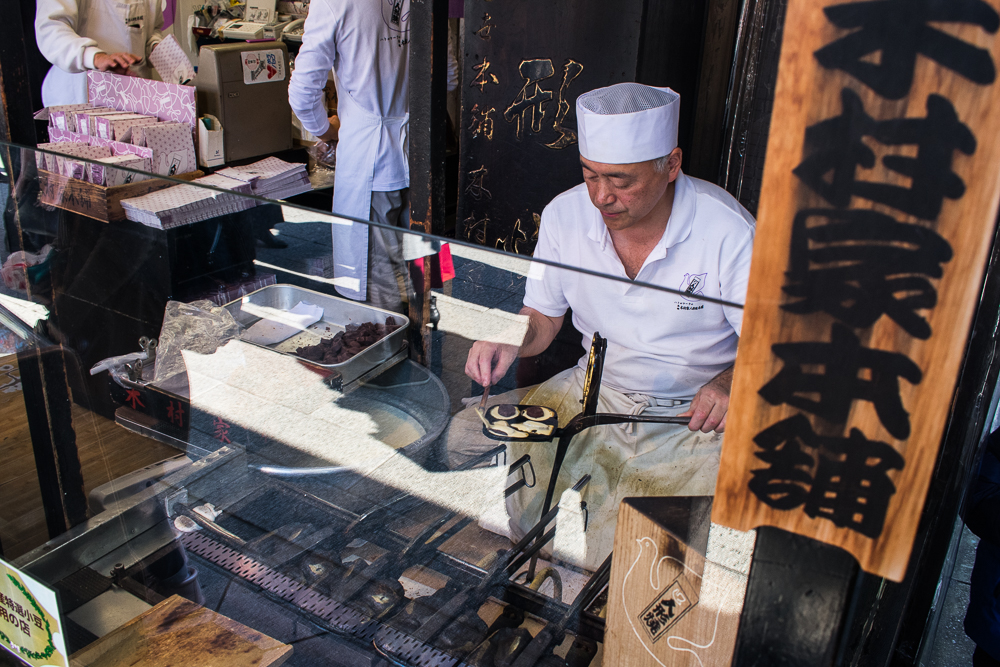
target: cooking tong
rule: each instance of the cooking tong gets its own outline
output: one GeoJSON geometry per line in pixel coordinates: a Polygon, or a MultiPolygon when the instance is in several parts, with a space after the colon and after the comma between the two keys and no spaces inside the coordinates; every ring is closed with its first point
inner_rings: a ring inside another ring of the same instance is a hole
{"type": "MultiPolygon", "coordinates": [[[[409,633],[413,640],[429,643],[453,625],[465,622],[465,617],[475,616],[478,610],[489,597],[502,594],[502,589],[507,585],[509,578],[531,559],[543,546],[554,538],[555,528],[545,530],[548,524],[554,520],[559,510],[557,506],[547,512],[535,526],[510,550],[496,558],[486,574],[477,586],[457,593],[415,630],[409,633]]],[[[590,481],[590,475],[585,475],[572,487],[578,492],[590,481]]],[[[396,647],[387,646],[379,646],[380,651],[393,654],[396,647]]]]}
{"type": "MultiPolygon", "coordinates": [[[[690,423],[690,417],[678,417],[639,415],[612,413],[598,413],[597,410],[607,346],[607,340],[595,331],[589,356],[582,399],[583,409],[562,428],[557,428],[548,436],[534,436],[532,441],[550,441],[558,439],[553,465],[541,512],[544,517],[551,507],[560,470],[574,437],[586,429],[596,426],[629,423],[660,423],[685,425],[690,423]]],[[[492,439],[509,441],[509,438],[493,434],[484,429],[484,433],[492,439]]],[[[534,575],[536,559],[532,558],[528,573],[530,579],[534,575]]]]}

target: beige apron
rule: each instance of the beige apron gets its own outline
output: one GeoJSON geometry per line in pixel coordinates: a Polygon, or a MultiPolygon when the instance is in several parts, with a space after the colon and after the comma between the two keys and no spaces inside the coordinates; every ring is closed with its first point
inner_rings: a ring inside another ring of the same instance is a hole
{"type": "MultiPolygon", "coordinates": [[[[611,551],[619,504],[623,498],[635,496],[702,496],[714,494],[723,436],[690,431],[686,426],[666,424],[630,424],[592,427],[575,436],[560,471],[552,505],[563,502],[554,550],[556,557],[593,571],[611,551]],[[578,497],[565,491],[587,473],[593,478],[578,497]],[[573,515],[581,500],[587,503],[587,510],[573,515]],[[583,516],[587,525],[580,540],[583,516]]],[[[512,539],[519,539],[539,520],[557,443],[510,441],[509,463],[529,453],[537,481],[533,487],[519,490],[507,500],[512,539]]],[[[490,399],[491,405],[509,402],[546,406],[557,411],[561,427],[580,412],[585,372],[576,366],[535,387],[508,392],[490,399]]],[[[665,406],[652,397],[635,394],[626,395],[605,387],[601,392],[597,412],[675,416],[688,410],[690,402],[668,401],[677,405],[665,406]]],[[[481,436],[481,422],[470,407],[455,416],[446,443],[451,464],[497,443],[481,436]]]]}

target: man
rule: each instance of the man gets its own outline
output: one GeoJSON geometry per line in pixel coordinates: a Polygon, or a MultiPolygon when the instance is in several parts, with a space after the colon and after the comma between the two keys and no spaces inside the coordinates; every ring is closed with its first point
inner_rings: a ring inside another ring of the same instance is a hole
{"type": "Polygon", "coordinates": [[[119,74],[133,73],[144,78],[151,78],[151,69],[147,61],[148,56],[162,39],[161,31],[164,21],[160,0],[38,0],[35,25],[37,43],[40,51],[53,66],[43,80],[42,95],[45,106],[84,103],[88,101],[86,70],[110,71],[119,74]]]}
{"type": "MultiPolygon", "coordinates": [[[[595,331],[608,340],[598,412],[692,417],[689,426],[641,424],[592,428],[575,437],[559,476],[556,498],[585,474],[593,475],[581,498],[589,504],[584,553],[556,555],[593,569],[610,553],[619,502],[625,496],[713,494],[742,315],[741,308],[706,302],[700,296],[741,304],[745,298],[755,225],[753,218],[721,187],[683,175],[677,139],[679,96],[671,90],[627,82],[581,95],[577,102],[579,143],[584,183],[556,197],[544,210],[534,257],[622,278],[622,282],[536,264],[528,278],[522,314],[527,317],[527,332],[519,346],[477,341],[469,353],[465,372],[480,385],[492,385],[501,379],[516,358],[542,353],[559,330],[568,307],[587,348],[595,331]],[[632,280],[680,291],[669,293],[638,285],[632,280]]],[[[546,404],[557,412],[561,426],[580,411],[586,354],[577,366],[535,387],[496,397],[490,403],[546,404]]],[[[519,537],[539,519],[554,446],[511,441],[511,461],[529,452],[540,482],[532,489],[522,489],[508,500],[512,534],[519,537]]],[[[488,445],[472,438],[478,418],[467,411],[456,416],[448,440],[450,464],[455,465],[488,445]]]]}
{"type": "MultiPolygon", "coordinates": [[[[409,0],[313,0],[289,88],[290,105],[305,129],[325,142],[338,141],[333,204],[333,213],[407,229],[409,172],[407,159],[409,0]],[[333,68],[338,96],[337,115],[327,118],[323,89],[333,68]]],[[[401,311],[407,277],[398,233],[346,222],[333,225],[335,287],[341,295],[357,300],[367,300],[375,306],[401,311]]]]}

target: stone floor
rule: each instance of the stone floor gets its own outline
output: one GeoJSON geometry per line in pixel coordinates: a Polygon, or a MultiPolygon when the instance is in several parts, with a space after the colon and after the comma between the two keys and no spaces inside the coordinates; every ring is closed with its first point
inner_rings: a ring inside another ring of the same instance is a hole
{"type": "Polygon", "coordinates": [[[963,628],[963,623],[969,599],[970,579],[979,539],[966,528],[962,527],[962,532],[954,567],[942,607],[936,633],[933,641],[925,652],[921,663],[923,667],[965,667],[971,665],[975,645],[966,635],[963,628]]]}

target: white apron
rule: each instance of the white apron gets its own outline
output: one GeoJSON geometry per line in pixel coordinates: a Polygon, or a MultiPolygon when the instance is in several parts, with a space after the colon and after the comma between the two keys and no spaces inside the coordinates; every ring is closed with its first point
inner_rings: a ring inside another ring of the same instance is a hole
{"type": "MultiPolygon", "coordinates": [[[[399,145],[403,148],[405,162],[409,114],[399,117],[382,117],[365,109],[353,99],[349,92],[338,85],[338,114],[341,120],[340,137],[338,141],[332,212],[357,219],[370,220],[371,197],[376,159],[378,153],[383,127],[390,133],[399,132],[399,145]]],[[[333,228],[334,278],[336,290],[344,297],[361,301],[366,300],[368,265],[368,226],[346,220],[334,220],[333,228]]]]}
{"type": "MultiPolygon", "coordinates": [[[[591,570],[595,570],[611,551],[620,503],[627,496],[713,496],[720,458],[722,435],[691,432],[686,425],[658,424],[593,426],[574,437],[559,474],[553,504],[568,501],[578,513],[581,499],[588,504],[586,534],[575,536],[568,530],[574,522],[560,520],[553,548],[560,559],[591,570]],[[581,494],[573,494],[568,488],[587,473],[593,477],[581,494]]],[[[529,453],[539,482],[532,488],[523,488],[507,499],[513,539],[519,539],[539,519],[555,452],[555,443],[533,443],[510,441],[508,456],[512,462],[529,453]]],[[[585,372],[577,366],[557,375],[528,392],[522,402],[527,405],[545,405],[557,411],[561,427],[580,411],[585,372]]],[[[653,397],[622,393],[602,386],[597,412],[675,416],[689,409],[690,403],[667,407],[658,403],[653,397]]]]}

